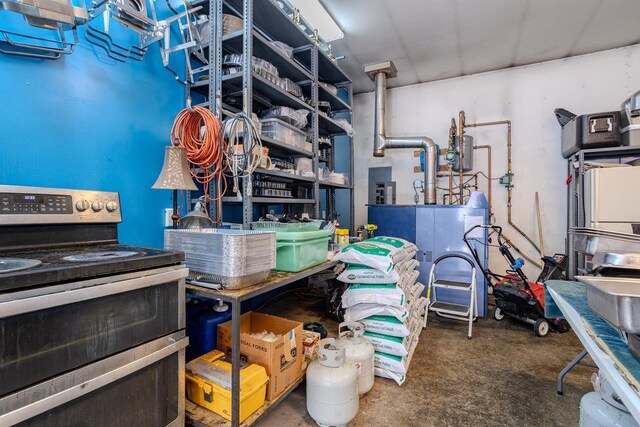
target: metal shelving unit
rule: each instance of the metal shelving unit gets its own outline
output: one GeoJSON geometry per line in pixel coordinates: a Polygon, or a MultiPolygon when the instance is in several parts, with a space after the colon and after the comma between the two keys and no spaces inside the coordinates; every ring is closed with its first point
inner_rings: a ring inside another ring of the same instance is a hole
{"type": "MultiPolygon", "coordinates": [[[[628,147],[619,147],[581,150],[568,159],[568,177],[569,175],[567,194],[567,230],[576,227],[586,227],[584,199],[584,175],[586,171],[585,161],[620,161],[627,157],[636,157],[640,155],[640,147],[630,146],[628,147]]],[[[575,250],[572,239],[569,235],[566,240],[566,247],[568,258],[568,266],[567,271],[569,279],[573,279],[575,275],[579,273],[580,269],[584,269],[584,262],[583,257],[577,254],[575,250]]]]}
{"type": "MultiPolygon", "coordinates": [[[[333,137],[345,134],[345,130],[332,118],[318,110],[318,102],[328,101],[333,112],[346,112],[352,119],[352,84],[345,72],[302,31],[277,4],[276,0],[196,0],[190,4],[209,11],[211,45],[204,49],[209,65],[193,56],[192,67],[200,73],[192,84],[187,86],[187,96],[198,93],[207,99],[198,104],[209,108],[222,119],[222,114],[218,106],[237,112],[239,107],[234,108],[222,103],[224,96],[236,94],[242,98],[242,113],[249,115],[256,110],[279,105],[309,110],[311,150],[303,149],[266,137],[261,138],[263,145],[269,148],[269,156],[293,158],[304,157],[312,159],[313,169],[317,177],[321,162],[332,171],[335,165],[333,149],[320,151],[317,139],[321,136],[333,137]],[[278,68],[280,76],[288,78],[300,85],[309,103],[291,94],[255,72],[250,64],[252,56],[268,61],[278,68]],[[232,74],[223,75],[222,56],[229,53],[243,54],[242,70],[232,74]],[[222,13],[234,15],[243,19],[242,30],[222,36],[222,13]],[[278,41],[288,44],[294,49],[293,57],[289,57],[269,42],[278,41]],[[319,82],[326,82],[343,89],[346,99],[328,90],[319,82]]],[[[247,229],[254,218],[254,204],[260,205],[263,215],[272,205],[283,204],[286,210],[304,210],[315,217],[320,218],[320,190],[326,191],[327,211],[332,212],[335,208],[335,189],[349,190],[351,223],[353,229],[353,164],[349,170],[345,171],[349,176],[349,185],[335,185],[320,182],[318,178],[312,178],[261,169],[255,172],[267,176],[289,179],[292,186],[309,188],[304,198],[272,198],[252,196],[252,178],[243,179],[241,200],[235,197],[223,197],[223,203],[242,203],[242,223],[247,229]]],[[[349,151],[353,159],[353,140],[348,137],[349,151]]],[[[187,207],[192,208],[191,196],[187,193],[187,207]]]]}
{"type": "MultiPolygon", "coordinates": [[[[328,101],[333,111],[344,111],[351,118],[352,92],[350,79],[277,4],[275,0],[194,0],[190,6],[202,6],[208,13],[211,45],[204,50],[208,61],[202,61],[193,55],[191,62],[196,73],[193,83],[186,86],[186,97],[204,97],[197,104],[211,109],[219,118],[223,118],[223,109],[236,113],[241,111],[249,117],[255,109],[278,105],[308,109],[311,126],[311,151],[263,136],[261,140],[271,156],[293,158],[304,157],[312,159],[314,178],[306,177],[273,170],[257,169],[254,175],[242,180],[242,197],[223,197],[224,206],[242,205],[242,225],[247,229],[254,219],[254,205],[264,213],[275,205],[282,205],[286,209],[304,209],[319,219],[321,189],[326,193],[328,210],[335,205],[335,191],[349,191],[352,223],[353,225],[353,162],[350,160],[349,185],[338,185],[320,182],[318,175],[321,153],[324,159],[323,164],[333,170],[335,162],[333,148],[321,151],[319,147],[319,135],[332,137],[332,148],[336,142],[334,137],[346,133],[335,120],[319,112],[318,101],[328,101]],[[289,182],[307,190],[303,198],[265,197],[253,196],[253,179],[255,174],[289,182]],[[292,95],[255,72],[251,62],[253,56],[268,61],[278,68],[280,76],[288,78],[300,85],[309,103],[292,95]],[[222,59],[225,53],[243,54],[242,71],[223,76],[222,59]],[[224,12],[243,18],[243,30],[222,36],[222,16],[224,12]],[[321,80],[342,88],[348,96],[346,100],[319,85],[321,80]],[[273,46],[270,41],[280,41],[295,49],[291,59],[273,46]],[[222,98],[232,94],[242,99],[242,105],[227,102],[222,98]]],[[[238,291],[223,290],[219,291],[188,285],[188,292],[208,298],[220,299],[231,303],[232,315],[232,421],[228,422],[210,411],[187,404],[187,417],[193,425],[239,425],[240,343],[239,322],[242,302],[332,267],[336,263],[328,262],[299,273],[272,272],[266,282],[238,291]]],[[[299,380],[277,400],[267,404],[242,424],[249,426],[276,405],[297,385],[299,380]]],[[[348,137],[349,151],[353,160],[353,140],[348,137]]],[[[191,193],[187,192],[187,207],[192,207],[191,193]]],[[[210,212],[215,212],[215,203],[211,203],[210,212]]],[[[215,188],[210,188],[210,194],[215,195],[215,188]]]]}

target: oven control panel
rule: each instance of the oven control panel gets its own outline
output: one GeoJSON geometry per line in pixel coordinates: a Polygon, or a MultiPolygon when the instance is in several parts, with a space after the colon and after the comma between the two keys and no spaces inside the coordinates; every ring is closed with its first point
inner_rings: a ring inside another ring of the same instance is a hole
{"type": "Polygon", "coordinates": [[[0,185],[0,224],[5,225],[37,224],[84,223],[118,223],[122,221],[120,206],[119,194],[114,192],[44,188],[0,185]]]}

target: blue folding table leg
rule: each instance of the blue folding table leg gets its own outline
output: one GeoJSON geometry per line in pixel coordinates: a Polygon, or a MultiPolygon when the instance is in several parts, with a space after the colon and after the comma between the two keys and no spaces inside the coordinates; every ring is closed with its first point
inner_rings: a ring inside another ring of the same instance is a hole
{"type": "Polygon", "coordinates": [[[589,353],[583,349],[581,353],[575,358],[558,374],[557,379],[557,395],[563,395],[564,384],[563,383],[564,377],[577,365],[589,367],[597,369],[597,366],[591,364],[581,363],[582,359],[589,353]]]}

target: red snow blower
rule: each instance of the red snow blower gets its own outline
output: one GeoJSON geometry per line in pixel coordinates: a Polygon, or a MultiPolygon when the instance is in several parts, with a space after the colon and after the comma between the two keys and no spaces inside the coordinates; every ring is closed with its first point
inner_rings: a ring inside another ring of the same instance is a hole
{"type": "Polygon", "coordinates": [[[566,320],[545,318],[544,313],[545,302],[544,281],[558,279],[562,277],[568,261],[563,253],[552,256],[544,256],[542,260],[545,266],[535,282],[529,281],[522,268],[526,262],[521,258],[514,258],[510,250],[511,249],[502,236],[502,227],[490,225],[476,225],[464,234],[463,239],[470,250],[478,265],[482,266],[477,251],[471,242],[482,243],[477,239],[467,237],[476,228],[482,228],[497,235],[498,249],[508,262],[511,269],[506,271],[506,275],[499,275],[492,272],[489,268],[483,269],[483,273],[490,286],[492,286],[496,305],[492,312],[492,317],[499,321],[509,316],[532,325],[537,336],[545,336],[552,329],[558,332],[567,332],[570,328],[566,320]]]}

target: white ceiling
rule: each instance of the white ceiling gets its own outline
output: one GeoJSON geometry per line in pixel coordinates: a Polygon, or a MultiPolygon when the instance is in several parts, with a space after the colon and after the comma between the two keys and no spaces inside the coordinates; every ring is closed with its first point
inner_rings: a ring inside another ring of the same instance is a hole
{"type": "Polygon", "coordinates": [[[345,38],[333,42],[333,54],[346,56],[338,62],[353,81],[355,93],[373,90],[373,84],[362,71],[364,65],[385,60],[393,60],[398,70],[398,76],[387,83],[390,88],[551,60],[640,43],[640,0],[321,0],[345,34],[345,38]]]}

